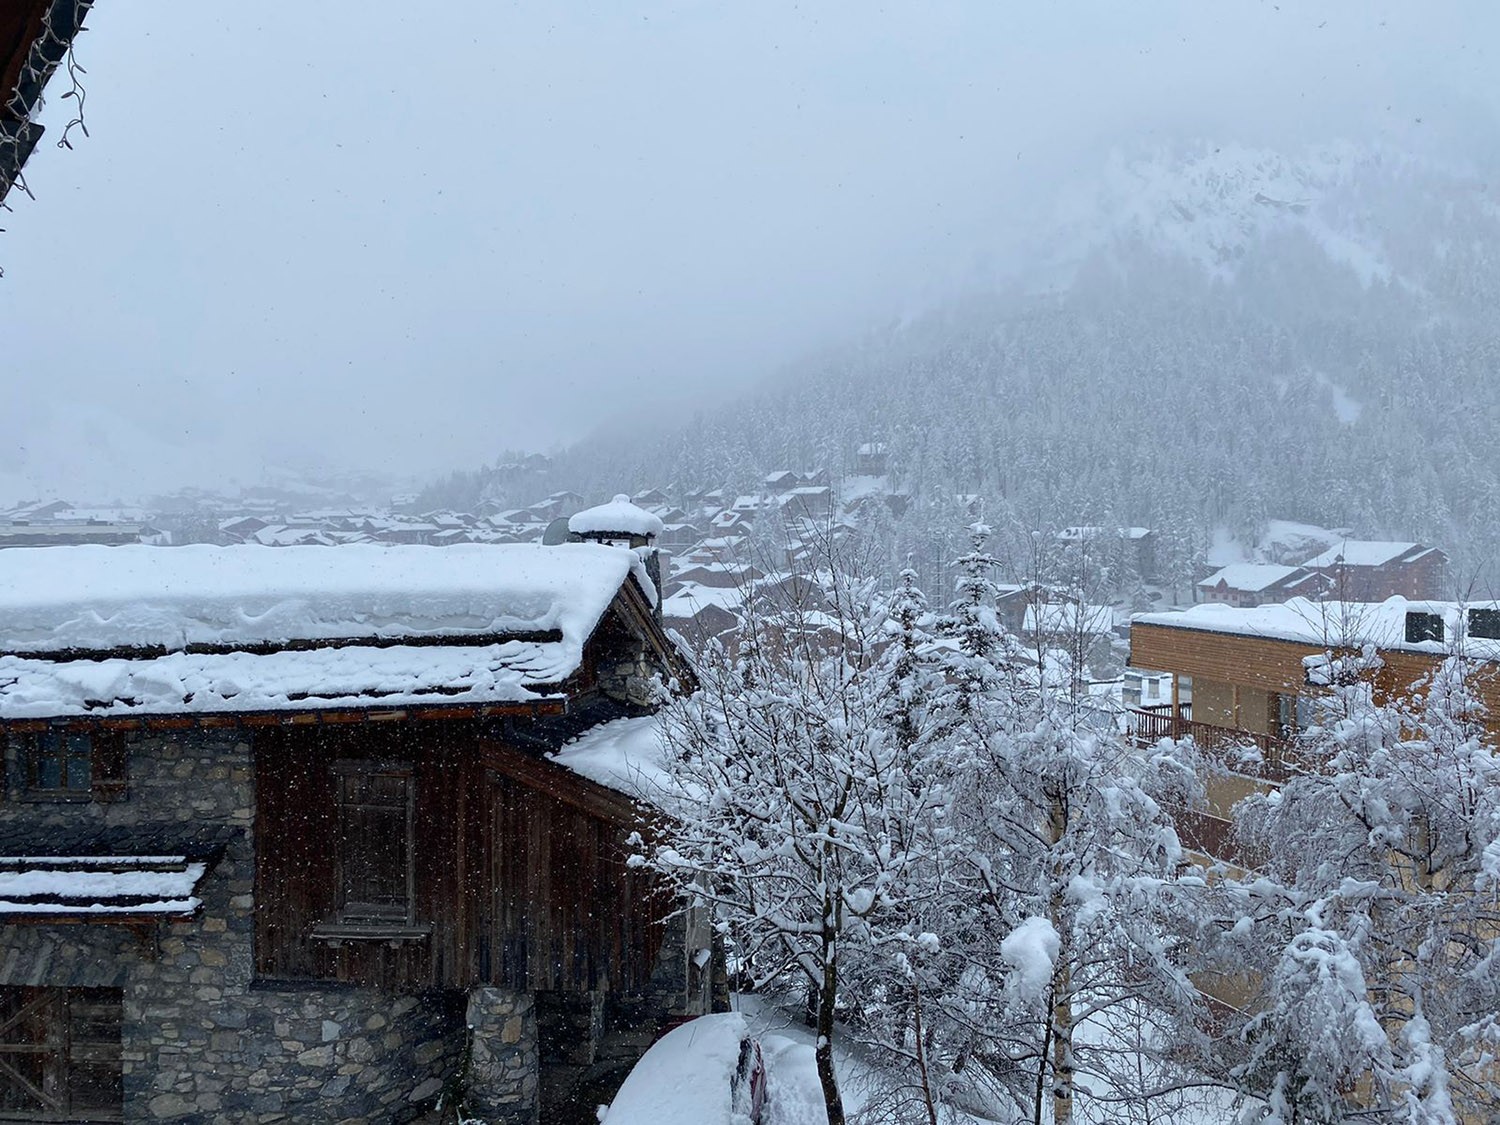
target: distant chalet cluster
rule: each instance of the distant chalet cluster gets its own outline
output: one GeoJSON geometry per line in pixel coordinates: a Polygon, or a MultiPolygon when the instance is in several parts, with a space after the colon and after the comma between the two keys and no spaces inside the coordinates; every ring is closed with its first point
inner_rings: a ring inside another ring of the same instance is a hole
{"type": "Polygon", "coordinates": [[[1397,596],[1418,600],[1439,599],[1447,592],[1444,588],[1448,559],[1443,551],[1416,543],[1361,540],[1346,540],[1321,551],[1297,565],[1265,563],[1239,563],[1225,566],[1197,583],[1197,600],[1247,608],[1299,598],[1373,603],[1397,596]]]}

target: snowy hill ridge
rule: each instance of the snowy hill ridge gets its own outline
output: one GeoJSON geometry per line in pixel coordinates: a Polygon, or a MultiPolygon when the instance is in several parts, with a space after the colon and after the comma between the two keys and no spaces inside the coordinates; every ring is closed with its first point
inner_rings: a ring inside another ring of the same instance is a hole
{"type": "Polygon", "coordinates": [[[1133,248],[1189,261],[1217,280],[1234,280],[1248,260],[1281,237],[1304,236],[1332,261],[1351,269],[1363,285],[1394,281],[1419,291],[1469,227],[1476,225],[1492,236],[1500,229],[1500,208],[1483,177],[1450,164],[1381,144],[1370,146],[1342,140],[1286,152],[1238,144],[1199,142],[1187,148],[1133,156],[1114,151],[1097,180],[1063,193],[1051,240],[1053,262],[1066,269],[1103,254],[1119,267],[1133,248]],[[1426,242],[1399,235],[1403,227],[1432,232],[1426,242]],[[1421,224],[1403,221],[1420,213],[1421,224]]]}
{"type": "Polygon", "coordinates": [[[521,489],[498,471],[461,475],[430,490],[429,505],[459,507],[485,497],[511,507],[565,487],[593,497],[666,485],[750,491],[773,469],[824,469],[837,481],[853,472],[861,443],[888,442],[891,484],[911,498],[906,513],[882,518],[893,559],[915,552],[925,581],[941,573],[945,537],[966,521],[957,497],[984,496],[990,523],[1038,528],[1079,523],[1152,527],[1202,559],[1219,527],[1242,543],[1259,542],[1269,516],[1443,547],[1459,573],[1500,575],[1500,533],[1491,517],[1500,482],[1489,420],[1500,415],[1500,210],[1480,157],[1447,159],[1386,145],[1337,142],[1289,153],[1227,143],[1117,158],[1086,188],[1059,201],[1061,228],[1038,222],[1038,248],[1021,286],[1000,282],[787,369],[725,407],[665,420],[651,440],[607,432],[560,454],[521,489]]]}

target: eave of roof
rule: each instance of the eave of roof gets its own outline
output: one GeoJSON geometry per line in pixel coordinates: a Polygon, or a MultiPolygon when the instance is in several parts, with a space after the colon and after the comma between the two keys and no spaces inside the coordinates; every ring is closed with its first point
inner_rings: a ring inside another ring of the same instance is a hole
{"type": "Polygon", "coordinates": [[[0,8],[0,204],[14,184],[44,131],[42,124],[31,120],[48,79],[65,57],[94,0],[11,0],[0,8]]]}
{"type": "Polygon", "coordinates": [[[104,730],[143,731],[333,725],[411,721],[447,721],[507,717],[534,718],[565,714],[569,706],[565,697],[530,701],[470,704],[435,703],[358,707],[275,709],[186,714],[178,712],[116,716],[73,715],[51,718],[0,719],[0,731],[28,732],[46,730],[60,726],[104,730]]]}

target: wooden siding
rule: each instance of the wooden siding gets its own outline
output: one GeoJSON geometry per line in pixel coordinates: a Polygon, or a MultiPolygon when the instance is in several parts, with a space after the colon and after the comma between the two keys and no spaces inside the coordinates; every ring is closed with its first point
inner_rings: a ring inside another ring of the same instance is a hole
{"type": "Polygon", "coordinates": [[[660,920],[669,906],[652,894],[646,876],[626,868],[625,829],[505,776],[491,773],[486,790],[489,815],[487,893],[492,904],[482,930],[480,979],[514,988],[558,990],[633,989],[645,986],[660,943],[660,920]]]}
{"type": "MultiPolygon", "coordinates": [[[[1327,648],[1298,642],[1139,622],[1132,624],[1130,665],[1134,667],[1169,672],[1195,679],[1195,719],[1197,679],[1282,694],[1305,694],[1322,690],[1307,686],[1302,661],[1305,656],[1324,654],[1327,648]]],[[[1410,686],[1430,674],[1439,660],[1435,656],[1396,649],[1380,649],[1379,654],[1385,664],[1376,677],[1376,687],[1387,699],[1405,693],[1410,686]]],[[[1491,724],[1500,723],[1500,667],[1489,663],[1476,678],[1475,687],[1488,710],[1491,724]]]]}
{"type": "Polygon", "coordinates": [[[520,989],[583,990],[644,987],[654,964],[669,903],[653,889],[648,875],[627,869],[624,839],[640,817],[630,800],[528,753],[484,737],[473,723],[258,731],[255,736],[257,846],[255,969],[264,978],[348,981],[396,989],[467,988],[480,982],[520,989]],[[413,817],[414,915],[407,933],[388,938],[352,935],[337,929],[337,802],[335,764],[353,761],[409,766],[415,787],[413,817]]]}

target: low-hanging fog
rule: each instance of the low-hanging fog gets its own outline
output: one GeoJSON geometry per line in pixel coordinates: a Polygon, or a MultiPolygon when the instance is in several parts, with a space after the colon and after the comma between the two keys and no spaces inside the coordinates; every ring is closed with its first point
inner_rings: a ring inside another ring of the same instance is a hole
{"type": "Polygon", "coordinates": [[[1100,176],[1111,156],[1185,142],[1287,148],[1342,139],[1459,159],[1493,156],[1500,69],[1500,10],[1489,3],[993,3],[522,4],[266,3],[223,7],[186,0],[99,0],[78,45],[89,137],[73,132],[73,152],[52,145],[75,110],[64,72],[51,83],[46,137],[26,169],[34,200],[14,191],[0,240],[0,502],[47,496],[98,500],[328,469],[372,470],[416,480],[494,459],[503,448],[548,449],[718,403],[801,356],[924,312],[954,294],[1044,272],[1049,232],[1067,229],[1068,203],[1100,176]]]}

